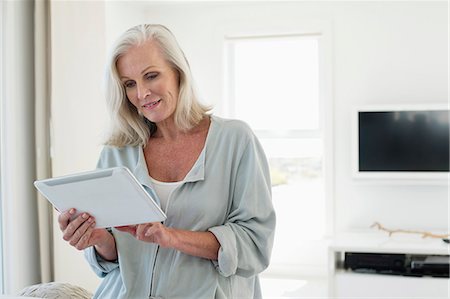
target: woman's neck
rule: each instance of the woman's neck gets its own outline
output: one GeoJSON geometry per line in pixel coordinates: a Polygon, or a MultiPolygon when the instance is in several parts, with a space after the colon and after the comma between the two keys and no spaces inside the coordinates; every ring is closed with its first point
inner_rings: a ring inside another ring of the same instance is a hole
{"type": "Polygon", "coordinates": [[[173,141],[181,136],[195,134],[209,127],[210,119],[209,117],[204,117],[198,124],[189,130],[183,130],[178,128],[173,120],[167,120],[156,124],[157,130],[152,136],[152,138],[162,138],[168,141],[173,141]]]}

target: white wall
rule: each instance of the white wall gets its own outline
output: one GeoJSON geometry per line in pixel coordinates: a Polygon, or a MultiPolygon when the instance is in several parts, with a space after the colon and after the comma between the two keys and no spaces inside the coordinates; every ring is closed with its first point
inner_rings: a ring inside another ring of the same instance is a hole
{"type": "MultiPolygon", "coordinates": [[[[420,2],[410,1],[388,2],[329,2],[247,3],[243,4],[229,3],[183,3],[121,2],[107,1],[103,12],[101,2],[90,3],[88,10],[83,3],[55,2],[52,7],[54,35],[53,102],[54,130],[54,175],[93,167],[99,150],[97,136],[104,123],[104,109],[99,91],[105,44],[109,45],[123,30],[140,23],[162,23],[169,27],[177,37],[189,60],[202,95],[206,102],[214,104],[218,114],[224,113],[222,75],[221,33],[235,28],[236,24],[245,24],[249,30],[257,30],[255,21],[264,21],[267,27],[278,29],[297,27],[300,32],[305,24],[325,22],[332,25],[333,89],[334,128],[335,228],[339,231],[355,228],[367,228],[374,220],[393,227],[445,230],[448,223],[448,187],[441,185],[410,185],[381,182],[364,183],[351,178],[351,111],[354,105],[373,104],[447,102],[448,30],[447,2],[420,2]]],[[[80,275],[82,262],[77,259],[75,264],[66,265],[68,259],[73,257],[62,246],[56,247],[57,253],[56,267],[59,279],[75,281],[80,285],[93,286],[89,274],[80,275]]]]}
{"type": "Polygon", "coordinates": [[[335,15],[335,89],[334,93],[335,111],[335,182],[336,224],[338,231],[357,227],[366,228],[376,220],[389,227],[446,230],[448,222],[448,186],[411,185],[391,183],[379,184],[366,184],[351,179],[350,125],[351,109],[354,105],[375,104],[396,104],[441,102],[446,104],[448,97],[448,76],[447,72],[448,60],[448,27],[447,2],[433,3],[407,1],[394,3],[366,3],[359,5],[339,5],[335,15]]]}

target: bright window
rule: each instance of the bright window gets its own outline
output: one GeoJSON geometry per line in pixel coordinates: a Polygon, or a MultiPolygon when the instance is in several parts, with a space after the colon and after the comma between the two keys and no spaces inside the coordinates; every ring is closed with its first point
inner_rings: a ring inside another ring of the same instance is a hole
{"type": "Polygon", "coordinates": [[[324,267],[326,263],[326,248],[322,242],[326,229],[326,221],[324,159],[323,113],[321,113],[320,50],[320,35],[300,36],[274,37],[232,38],[227,41],[227,72],[226,76],[230,101],[229,112],[230,116],[244,120],[253,128],[263,146],[269,161],[272,181],[273,201],[277,215],[277,229],[271,267],[281,269],[285,272],[295,272],[303,266],[324,267]]]}
{"type": "Polygon", "coordinates": [[[233,42],[234,58],[233,68],[235,105],[234,110],[236,117],[248,120],[249,124],[256,130],[319,130],[318,71],[318,40],[313,38],[285,38],[283,39],[255,39],[241,40],[233,42]],[[257,108],[258,113],[254,115],[257,108]]]}

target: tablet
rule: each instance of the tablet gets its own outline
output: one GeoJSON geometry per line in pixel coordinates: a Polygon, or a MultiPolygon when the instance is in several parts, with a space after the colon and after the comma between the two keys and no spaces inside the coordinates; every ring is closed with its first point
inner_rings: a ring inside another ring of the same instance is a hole
{"type": "Polygon", "coordinates": [[[95,217],[96,223],[96,227],[102,228],[153,222],[160,222],[165,220],[166,216],[154,200],[126,167],[114,167],[53,178],[35,181],[34,185],[52,204],[57,210],[62,212],[74,207],[78,213],[86,212],[95,217]]]}

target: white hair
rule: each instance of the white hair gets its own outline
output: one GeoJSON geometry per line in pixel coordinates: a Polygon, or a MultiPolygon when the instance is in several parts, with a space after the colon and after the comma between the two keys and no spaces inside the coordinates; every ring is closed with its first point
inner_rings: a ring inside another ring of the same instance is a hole
{"type": "Polygon", "coordinates": [[[111,118],[111,130],[107,139],[106,144],[120,147],[128,145],[136,146],[138,145],[145,146],[150,137],[156,130],[156,125],[138,113],[137,109],[128,99],[123,85],[119,77],[117,66],[117,60],[131,48],[144,43],[149,40],[154,40],[159,47],[166,60],[179,75],[179,89],[178,102],[174,115],[175,123],[181,130],[189,130],[199,123],[207,114],[211,108],[200,103],[194,85],[192,76],[188,62],[184,54],[170,30],[164,26],[156,24],[143,24],[128,29],[116,42],[112,48],[107,65],[105,85],[105,92],[107,104],[111,118]]]}

